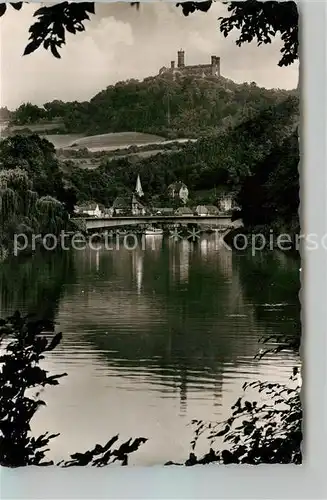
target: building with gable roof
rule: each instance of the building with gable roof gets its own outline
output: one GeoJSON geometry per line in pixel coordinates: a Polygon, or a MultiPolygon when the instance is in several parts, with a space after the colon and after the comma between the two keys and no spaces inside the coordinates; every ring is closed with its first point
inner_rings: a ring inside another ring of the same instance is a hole
{"type": "Polygon", "coordinates": [[[186,185],[182,182],[178,181],[173,183],[168,186],[168,195],[172,198],[179,198],[184,204],[186,203],[188,199],[189,191],[186,185]]]}

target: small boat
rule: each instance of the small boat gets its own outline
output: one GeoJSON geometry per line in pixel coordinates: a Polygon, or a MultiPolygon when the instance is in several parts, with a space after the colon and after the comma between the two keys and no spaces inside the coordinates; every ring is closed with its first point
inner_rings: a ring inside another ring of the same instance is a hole
{"type": "Polygon", "coordinates": [[[145,235],[159,235],[163,234],[163,229],[159,228],[149,227],[146,229],[145,230],[145,235]]]}

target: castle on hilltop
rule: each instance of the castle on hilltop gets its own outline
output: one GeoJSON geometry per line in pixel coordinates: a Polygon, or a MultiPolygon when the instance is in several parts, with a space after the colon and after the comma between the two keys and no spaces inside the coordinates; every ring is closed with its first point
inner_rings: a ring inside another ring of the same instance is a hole
{"type": "Polygon", "coordinates": [[[177,68],[175,64],[175,61],[171,61],[170,68],[162,67],[159,71],[159,75],[164,75],[166,74],[174,76],[178,75],[206,77],[212,76],[216,77],[220,77],[220,57],[212,55],[210,64],[203,64],[187,66],[185,64],[185,54],[184,50],[179,50],[177,54],[177,68]]]}

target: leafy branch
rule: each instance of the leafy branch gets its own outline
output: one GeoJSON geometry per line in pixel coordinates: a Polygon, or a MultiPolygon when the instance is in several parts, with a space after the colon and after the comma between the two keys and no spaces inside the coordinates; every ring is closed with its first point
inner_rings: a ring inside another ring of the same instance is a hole
{"type": "Polygon", "coordinates": [[[177,7],[181,7],[184,15],[187,16],[191,13],[193,13],[197,10],[204,12],[207,12],[210,8],[213,2],[212,0],[205,1],[205,0],[204,1],[196,2],[192,1],[180,2],[176,4],[177,7]]]}
{"type": "Polygon", "coordinates": [[[46,50],[50,49],[52,53],[56,58],[60,58],[59,50],[66,42],[66,31],[73,34],[80,32],[85,31],[84,21],[90,20],[89,14],[95,14],[94,3],[90,2],[72,3],[65,2],[49,7],[42,7],[33,14],[39,19],[29,28],[29,38],[30,42],[26,47],[24,51],[24,56],[33,52],[42,44],[46,50]]]}
{"type": "Polygon", "coordinates": [[[226,38],[234,28],[241,31],[240,36],[236,41],[236,45],[240,46],[245,43],[250,43],[256,39],[258,46],[271,43],[273,38],[280,34],[283,45],[281,49],[282,56],[278,64],[280,66],[287,66],[293,63],[298,57],[299,40],[298,37],[298,12],[296,3],[292,1],[281,2],[271,1],[262,2],[257,0],[248,0],[245,2],[230,2],[228,6],[228,11],[231,15],[227,17],[220,17],[220,30],[226,38]]]}
{"type": "MultiPolygon", "coordinates": [[[[283,45],[281,49],[282,56],[278,64],[280,66],[288,66],[299,58],[298,11],[295,1],[269,1],[247,0],[242,2],[223,2],[227,7],[229,15],[225,17],[219,17],[220,25],[220,30],[226,38],[234,29],[240,31],[239,37],[236,41],[237,46],[256,40],[258,46],[271,43],[273,38],[280,34],[283,45]]],[[[209,1],[199,2],[189,1],[177,3],[177,6],[182,8],[183,14],[186,16],[197,11],[207,12],[210,8],[213,2],[209,1]]]]}
{"type": "Polygon", "coordinates": [[[97,467],[102,467],[118,461],[124,466],[128,465],[128,455],[138,449],[140,445],[146,442],[147,438],[137,438],[133,440],[131,438],[120,446],[120,447],[113,450],[111,449],[113,445],[119,439],[119,434],[113,437],[103,446],[96,444],[93,449],[82,453],[76,453],[71,456],[71,460],[59,462],[57,465],[62,465],[62,467],[80,466],[91,465],[97,467]]]}
{"type": "Polygon", "coordinates": [[[232,415],[223,422],[205,422],[201,420],[193,420],[191,424],[195,426],[195,434],[191,444],[191,453],[185,465],[206,464],[213,462],[228,464],[256,464],[267,463],[285,464],[289,463],[302,464],[301,446],[302,438],[302,410],[300,396],[300,385],[296,368],[290,380],[295,383],[294,387],[258,381],[244,384],[243,390],[253,389],[257,390],[261,397],[259,402],[240,397],[232,407],[232,415]],[[210,446],[209,452],[199,459],[194,452],[200,436],[204,436],[209,440],[210,446]],[[217,438],[222,438],[223,444],[219,444],[219,450],[212,449],[217,438]]]}
{"type": "MultiPolygon", "coordinates": [[[[236,42],[238,46],[256,40],[258,45],[271,43],[273,38],[280,35],[283,45],[281,49],[282,56],[279,62],[279,66],[288,66],[299,58],[298,21],[298,12],[296,3],[292,1],[269,1],[247,0],[242,2],[224,2],[228,7],[229,16],[219,18],[221,31],[226,38],[234,29],[240,31],[240,35],[236,42]]],[[[73,34],[84,31],[85,27],[84,22],[91,19],[89,15],[95,13],[95,2],[63,2],[54,5],[40,8],[33,15],[39,19],[29,28],[29,42],[24,51],[24,55],[32,53],[42,45],[46,50],[50,49],[55,58],[60,58],[59,50],[66,42],[66,31],[73,34]]],[[[175,5],[181,8],[184,15],[188,16],[196,11],[207,12],[212,5],[213,0],[205,0],[199,2],[193,1],[179,2],[175,5]]],[[[7,3],[0,3],[0,18],[6,11],[7,3]]],[[[16,10],[20,10],[23,2],[9,4],[16,10]]],[[[130,5],[139,9],[140,2],[130,2],[130,5]]]]}
{"type": "Polygon", "coordinates": [[[22,8],[23,2],[16,2],[14,3],[0,3],[0,17],[4,15],[7,9],[7,5],[11,5],[15,10],[19,10],[22,8]]]}
{"type": "MultiPolygon", "coordinates": [[[[60,434],[51,434],[47,432],[35,438],[31,433],[30,423],[36,412],[41,406],[45,406],[45,401],[38,399],[40,390],[32,397],[26,396],[26,391],[37,387],[41,388],[47,385],[59,385],[59,379],[68,374],[51,375],[38,364],[45,358],[44,353],[54,350],[59,344],[62,338],[62,333],[54,334],[54,323],[50,321],[36,320],[29,316],[22,316],[17,311],[13,316],[0,320],[0,343],[6,343],[5,352],[0,358],[0,465],[11,467],[34,465],[42,466],[53,465],[53,461],[45,459],[49,442],[60,434]]],[[[97,444],[92,450],[71,455],[71,460],[62,461],[57,464],[66,467],[77,465],[81,466],[90,465],[100,467],[115,462],[119,462],[123,465],[127,465],[129,454],[135,452],[147,439],[142,437],[128,440],[115,449],[111,448],[118,440],[118,434],[109,440],[104,446],[97,444]]]]}

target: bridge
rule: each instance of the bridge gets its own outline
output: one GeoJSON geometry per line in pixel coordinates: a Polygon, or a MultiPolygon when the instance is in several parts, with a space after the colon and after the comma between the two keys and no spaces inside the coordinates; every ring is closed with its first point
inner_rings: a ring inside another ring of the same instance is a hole
{"type": "Polygon", "coordinates": [[[131,226],[147,226],[154,225],[161,227],[168,225],[186,225],[190,224],[199,225],[204,225],[219,229],[223,232],[226,232],[236,227],[235,222],[232,222],[230,215],[208,215],[204,216],[192,215],[174,215],[170,216],[162,215],[156,215],[154,216],[124,216],[116,217],[85,217],[71,218],[72,222],[75,222],[77,226],[87,231],[94,230],[100,230],[131,226]]]}

